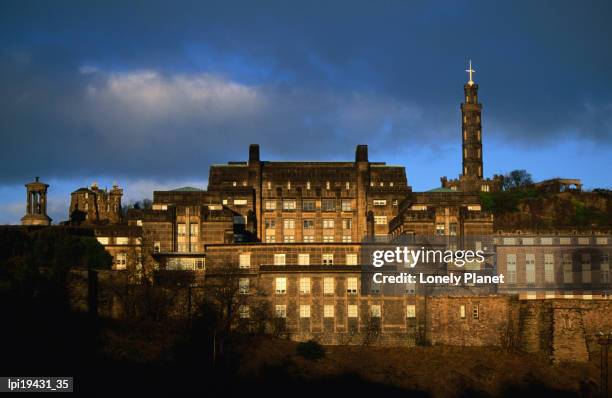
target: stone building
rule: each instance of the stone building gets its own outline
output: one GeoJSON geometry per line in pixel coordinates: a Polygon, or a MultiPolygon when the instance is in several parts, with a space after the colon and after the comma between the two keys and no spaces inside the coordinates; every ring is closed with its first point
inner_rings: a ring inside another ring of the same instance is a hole
{"type": "Polygon", "coordinates": [[[69,213],[70,223],[78,225],[83,223],[88,224],[115,224],[121,222],[122,218],[121,213],[121,202],[123,190],[114,184],[111,190],[104,189],[100,189],[96,183],[93,183],[90,188],[84,187],[72,192],[69,213]]]}
{"type": "MultiPolygon", "coordinates": [[[[482,208],[480,192],[501,190],[501,178],[485,179],[483,168],[481,114],[482,106],[478,101],[478,85],[473,82],[470,74],[470,81],[464,86],[465,101],[462,105],[462,175],[456,180],[442,179],[442,187],[428,192],[412,192],[404,167],[369,161],[367,145],[357,145],[354,161],[322,162],[262,161],[258,144],[249,146],[248,160],[210,166],[208,190],[190,187],[154,192],[152,209],[131,209],[124,223],[96,228],[98,239],[113,254],[116,269],[142,266],[143,259],[151,258],[160,270],[188,270],[197,273],[202,281],[218,279],[231,270],[237,274],[240,294],[246,297],[239,316],[247,319],[252,315],[248,300],[256,289],[263,292],[284,332],[296,339],[316,338],[330,344],[365,341],[373,336],[388,344],[413,344],[418,341],[441,342],[457,340],[431,335],[449,323],[438,317],[452,316],[463,328],[479,331],[487,319],[498,325],[510,323],[506,315],[492,313],[500,302],[509,302],[507,297],[518,294],[521,299],[550,298],[607,298],[610,290],[609,273],[610,232],[597,236],[542,236],[537,232],[531,237],[516,231],[494,232],[494,216],[482,208]],[[415,237],[429,237],[442,247],[484,250],[488,260],[480,265],[469,264],[462,269],[447,263],[436,265],[436,273],[475,271],[505,275],[509,283],[493,287],[492,291],[465,284],[454,289],[406,284],[395,294],[382,294],[376,287],[364,283],[370,276],[363,266],[369,262],[365,254],[369,245],[390,244],[415,237]],[[441,299],[432,303],[464,303],[453,309],[438,309],[435,315],[428,313],[427,296],[461,298],[454,301],[441,299]],[[565,248],[572,250],[572,278],[570,284],[564,281],[568,269],[565,248]],[[587,271],[591,272],[588,286],[584,284],[587,271]]],[[[99,199],[91,199],[91,189],[73,193],[74,210],[89,210],[99,199]]],[[[478,344],[500,343],[499,335],[488,330],[478,344]]],[[[110,220],[107,212],[91,212],[90,220],[110,220]]]]}

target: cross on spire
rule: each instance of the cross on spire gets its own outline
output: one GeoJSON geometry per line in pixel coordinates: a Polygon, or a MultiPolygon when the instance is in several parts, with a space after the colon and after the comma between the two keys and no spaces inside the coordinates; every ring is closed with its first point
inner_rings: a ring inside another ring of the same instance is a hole
{"type": "Polygon", "coordinates": [[[472,69],[472,68],[471,59],[469,62],[469,69],[465,71],[469,73],[469,79],[468,83],[469,85],[473,85],[474,83],[472,74],[476,72],[476,71],[472,69]]]}

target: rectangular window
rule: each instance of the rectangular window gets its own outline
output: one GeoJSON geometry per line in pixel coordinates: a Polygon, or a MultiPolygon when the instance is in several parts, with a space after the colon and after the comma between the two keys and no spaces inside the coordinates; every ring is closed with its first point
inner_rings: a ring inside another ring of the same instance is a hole
{"type": "Polygon", "coordinates": [[[452,236],[456,236],[457,234],[457,223],[450,223],[449,226],[449,235],[452,236]]]}
{"type": "Polygon", "coordinates": [[[347,211],[347,212],[352,210],[352,200],[348,199],[343,199],[341,203],[342,209],[342,211],[347,211]]]}
{"type": "Polygon", "coordinates": [[[314,219],[304,219],[303,222],[303,228],[306,229],[314,229],[314,223],[315,223],[314,219]]]}
{"type": "Polygon", "coordinates": [[[568,284],[573,283],[573,267],[571,254],[567,253],[563,253],[563,265],[564,283],[568,284]]]}
{"type": "Polygon", "coordinates": [[[323,254],[322,255],[322,261],[323,265],[333,265],[334,257],[333,253],[325,253],[323,254]]]}
{"type": "Polygon", "coordinates": [[[127,256],[126,253],[117,253],[115,261],[116,267],[117,270],[121,270],[126,269],[127,260],[127,256]]]}
{"type": "Polygon", "coordinates": [[[526,254],[526,283],[530,284],[534,284],[536,279],[535,272],[535,255],[533,254],[526,254]]]}
{"type": "Polygon", "coordinates": [[[478,319],[479,317],[479,309],[478,305],[473,305],[472,309],[472,313],[473,319],[478,319]]]}
{"type": "Polygon", "coordinates": [[[310,235],[307,235],[303,237],[303,242],[306,243],[313,243],[314,241],[314,236],[310,235]]]}
{"type": "Polygon", "coordinates": [[[345,230],[350,230],[352,227],[352,219],[342,219],[342,228],[345,230]]]}
{"type": "Polygon", "coordinates": [[[310,305],[300,305],[300,318],[310,318],[310,305]]]}
{"type": "Polygon", "coordinates": [[[303,201],[302,210],[305,211],[310,212],[315,211],[315,201],[313,200],[305,200],[303,201]]]}
{"type": "Polygon", "coordinates": [[[350,243],[352,242],[352,238],[351,235],[343,235],[342,238],[342,242],[345,243],[350,243]]]}
{"type": "Polygon", "coordinates": [[[195,268],[198,270],[203,270],[205,267],[205,260],[203,259],[195,259],[195,268]]]}
{"type": "Polygon", "coordinates": [[[293,235],[284,235],[284,243],[294,243],[295,241],[295,236],[293,235]]]}
{"type": "Polygon", "coordinates": [[[324,236],[323,237],[323,242],[326,243],[333,243],[334,241],[334,236],[332,235],[326,236],[328,235],[324,236]]]}
{"type": "Polygon", "coordinates": [[[406,317],[409,318],[415,318],[416,316],[416,306],[412,304],[410,304],[406,306],[406,317]]]}
{"type": "Polygon", "coordinates": [[[108,245],[109,243],[109,238],[107,237],[97,237],[98,242],[102,245],[108,245]]]}
{"type": "Polygon", "coordinates": [[[274,200],[267,200],[264,202],[265,210],[270,211],[276,210],[276,201],[274,200]]]}
{"type": "Polygon", "coordinates": [[[284,219],[283,221],[283,225],[284,229],[295,229],[295,220],[293,219],[284,219]]]}
{"type": "Polygon", "coordinates": [[[249,253],[244,253],[239,255],[239,268],[245,269],[250,268],[251,264],[251,257],[249,253]]]}
{"type": "Polygon", "coordinates": [[[324,287],[323,285],[324,294],[334,294],[334,278],[332,277],[324,277],[323,281],[324,287]]]}
{"type": "Polygon", "coordinates": [[[129,244],[129,237],[116,237],[115,242],[118,245],[125,245],[129,244]]]}
{"type": "Polygon", "coordinates": [[[242,319],[246,319],[250,317],[250,309],[248,305],[240,305],[239,308],[239,317],[242,319]]]}
{"type": "Polygon", "coordinates": [[[602,262],[600,272],[601,270],[600,281],[602,283],[609,283],[610,281],[609,275],[610,273],[610,268],[609,263],[603,263],[602,262]]]}
{"type": "Polygon", "coordinates": [[[330,305],[326,304],[325,306],[324,304],[324,317],[327,318],[333,318],[334,316],[334,305],[330,305]]]}
{"type": "Polygon", "coordinates": [[[371,308],[371,316],[375,318],[380,318],[381,316],[381,306],[379,305],[372,305],[371,308]]]}
{"type": "Polygon", "coordinates": [[[349,295],[353,295],[357,294],[357,277],[348,277],[347,280],[347,292],[349,295]]]}
{"type": "Polygon", "coordinates": [[[387,202],[385,199],[374,199],[373,201],[373,205],[376,206],[386,206],[387,202]]]}
{"type": "Polygon", "coordinates": [[[310,277],[301,277],[300,280],[300,293],[303,294],[310,294],[311,288],[311,282],[310,277]]]}
{"type": "Polygon", "coordinates": [[[277,226],[275,221],[277,220],[268,218],[269,219],[265,219],[264,224],[266,229],[273,229],[277,226]]]}
{"type": "Polygon", "coordinates": [[[161,242],[154,242],[154,245],[153,249],[154,253],[158,253],[161,252],[161,242]]]}
{"type": "Polygon", "coordinates": [[[308,253],[299,253],[298,256],[298,265],[310,265],[310,260],[309,262],[310,257],[308,253]]]}
{"type": "Polygon", "coordinates": [[[294,200],[283,200],[283,211],[292,211],[296,209],[296,201],[294,200]]]}
{"type": "Polygon", "coordinates": [[[346,256],[346,265],[358,265],[357,253],[347,253],[346,256]]]}
{"type": "Polygon", "coordinates": [[[286,282],[286,278],[284,277],[277,277],[275,280],[275,290],[276,294],[285,294],[286,292],[287,287],[286,282]]]}
{"type": "Polygon", "coordinates": [[[275,308],[275,314],[276,318],[286,318],[287,314],[287,309],[286,305],[276,305],[275,308]]]}
{"type": "Polygon", "coordinates": [[[582,268],[582,283],[591,283],[592,278],[591,277],[591,261],[590,254],[586,253],[581,256],[582,262],[581,264],[582,268]]]}
{"type": "Polygon", "coordinates": [[[545,282],[548,283],[554,283],[555,281],[554,264],[554,258],[553,254],[548,253],[544,255],[545,277],[545,282]]]}
{"type": "Polygon", "coordinates": [[[265,239],[266,243],[274,243],[276,242],[275,235],[266,235],[265,239]]]}
{"type": "Polygon", "coordinates": [[[248,294],[249,292],[249,278],[240,278],[239,281],[239,293],[242,294],[248,294]]]}
{"type": "Polygon", "coordinates": [[[445,225],[441,223],[437,223],[439,224],[436,224],[436,235],[445,235],[445,225]]]}
{"type": "Polygon", "coordinates": [[[234,205],[247,205],[247,199],[234,199],[234,205]]]}
{"type": "Polygon", "coordinates": [[[186,224],[182,223],[178,223],[180,224],[177,224],[177,232],[178,236],[186,236],[186,224]]]}
{"type": "Polygon", "coordinates": [[[348,309],[347,314],[349,318],[357,318],[358,316],[358,306],[356,305],[348,305],[348,309]]]}
{"type": "Polygon", "coordinates": [[[192,223],[191,225],[190,223],[190,234],[193,236],[197,236],[199,233],[199,225],[197,224],[192,223]]]}
{"type": "Polygon", "coordinates": [[[333,229],[334,227],[334,219],[323,219],[323,228],[326,229],[333,229]]]}
{"type": "Polygon", "coordinates": [[[335,211],[335,199],[323,199],[322,202],[322,211],[335,211]]]}
{"type": "Polygon", "coordinates": [[[274,265],[286,265],[286,256],[283,252],[282,254],[274,254],[274,265]]]}
{"type": "Polygon", "coordinates": [[[516,282],[516,254],[507,254],[506,257],[506,264],[507,280],[509,284],[515,284],[516,282]]]}
{"type": "Polygon", "coordinates": [[[376,225],[386,225],[387,223],[387,217],[385,216],[375,216],[374,219],[376,225]]]}
{"type": "Polygon", "coordinates": [[[465,319],[466,317],[466,310],[465,305],[461,305],[460,308],[459,314],[461,319],[465,319]]]}
{"type": "Polygon", "coordinates": [[[567,245],[571,244],[571,238],[567,237],[563,237],[559,238],[559,243],[562,245],[567,245]]]}
{"type": "Polygon", "coordinates": [[[185,244],[177,244],[178,252],[184,253],[189,252],[189,245],[185,244]]]}
{"type": "Polygon", "coordinates": [[[235,225],[246,225],[246,216],[242,215],[237,215],[233,217],[233,221],[235,225]]]}

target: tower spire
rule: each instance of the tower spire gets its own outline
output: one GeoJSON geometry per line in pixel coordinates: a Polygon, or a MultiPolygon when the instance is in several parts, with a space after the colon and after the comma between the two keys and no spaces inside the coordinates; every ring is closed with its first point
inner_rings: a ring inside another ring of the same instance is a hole
{"type": "Polygon", "coordinates": [[[473,77],[473,73],[477,72],[472,68],[471,58],[469,61],[469,66],[468,70],[465,71],[469,73],[469,80],[467,84],[471,86],[472,85],[474,84],[473,77]]]}

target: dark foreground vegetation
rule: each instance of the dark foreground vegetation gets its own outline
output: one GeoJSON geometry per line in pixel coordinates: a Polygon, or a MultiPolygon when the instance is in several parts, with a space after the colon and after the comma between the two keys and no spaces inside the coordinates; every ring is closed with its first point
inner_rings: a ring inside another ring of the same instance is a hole
{"type": "Polygon", "coordinates": [[[1,231],[0,297],[3,343],[0,374],[15,376],[74,376],[76,391],[97,393],[199,391],[211,394],[235,395],[255,392],[293,394],[353,394],[377,396],[556,396],[596,396],[598,363],[553,366],[544,358],[491,348],[427,347],[408,348],[351,346],[323,347],[313,341],[299,344],[283,338],[266,335],[256,328],[247,333],[243,329],[231,327],[222,307],[211,301],[203,301],[190,319],[177,320],[142,310],[122,321],[105,319],[71,311],[65,283],[68,267],[104,268],[109,266],[109,259],[94,239],[71,230],[36,230],[10,229],[1,231]]]}

